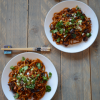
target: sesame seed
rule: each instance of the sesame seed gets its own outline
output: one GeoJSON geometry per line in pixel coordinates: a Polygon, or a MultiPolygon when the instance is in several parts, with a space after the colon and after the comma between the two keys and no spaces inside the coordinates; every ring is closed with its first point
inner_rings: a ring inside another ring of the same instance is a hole
{"type": "Polygon", "coordinates": [[[84,34],[85,33],[82,33],[82,37],[84,34]]]}
{"type": "Polygon", "coordinates": [[[29,75],[29,72],[26,74],[29,75]]]}

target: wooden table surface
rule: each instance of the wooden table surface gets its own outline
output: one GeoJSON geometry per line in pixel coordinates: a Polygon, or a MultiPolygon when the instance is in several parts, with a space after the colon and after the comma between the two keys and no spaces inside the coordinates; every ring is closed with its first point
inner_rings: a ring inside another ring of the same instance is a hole
{"type": "MultiPolygon", "coordinates": [[[[53,100],[100,100],[100,44],[99,46],[100,40],[100,31],[97,38],[91,47],[84,51],[79,53],[73,54],[65,53],[58,50],[51,45],[47,39],[44,30],[44,21],[47,13],[50,9],[52,7],[56,4],[62,1],[60,0],[0,0],[0,48],[7,44],[9,44],[13,46],[14,47],[33,47],[33,46],[37,47],[46,46],[50,46],[52,50],[48,53],[38,52],[50,59],[56,68],[58,75],[59,80],[58,87],[56,93],[52,99],[53,100]]],[[[5,66],[10,59],[21,52],[17,51],[19,52],[14,51],[11,55],[4,55],[2,50],[1,52],[0,50],[0,77],[5,66]]],[[[79,0],[89,5],[95,12],[98,18],[98,19],[100,23],[100,0],[79,0]]],[[[0,86],[0,100],[7,100],[3,93],[1,85],[0,86]]]]}

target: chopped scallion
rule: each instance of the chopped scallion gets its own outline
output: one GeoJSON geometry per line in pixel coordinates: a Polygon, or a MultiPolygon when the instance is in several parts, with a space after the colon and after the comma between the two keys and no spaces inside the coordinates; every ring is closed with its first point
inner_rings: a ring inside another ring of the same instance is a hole
{"type": "Polygon", "coordinates": [[[60,42],[60,36],[57,40],[57,42],[60,42]]]}
{"type": "Polygon", "coordinates": [[[13,66],[11,66],[10,69],[14,70],[16,68],[13,66]]]}

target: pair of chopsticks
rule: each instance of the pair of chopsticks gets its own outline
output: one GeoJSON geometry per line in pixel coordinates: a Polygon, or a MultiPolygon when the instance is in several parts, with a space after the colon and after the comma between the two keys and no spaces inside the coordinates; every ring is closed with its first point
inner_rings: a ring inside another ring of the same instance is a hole
{"type": "Polygon", "coordinates": [[[1,50],[10,50],[8,51],[14,50],[27,51],[50,51],[50,47],[37,47],[39,48],[34,47],[32,48],[1,48],[1,50]]]}

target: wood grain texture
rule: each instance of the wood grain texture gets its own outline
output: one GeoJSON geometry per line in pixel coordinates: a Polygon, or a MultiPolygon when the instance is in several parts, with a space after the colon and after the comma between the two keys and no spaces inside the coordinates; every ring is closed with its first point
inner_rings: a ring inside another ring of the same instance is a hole
{"type": "Polygon", "coordinates": [[[58,0],[29,0],[29,28],[28,33],[29,31],[28,36],[28,47],[36,46],[35,47],[47,46],[51,47],[51,52],[49,53],[44,52],[43,54],[42,52],[40,53],[46,56],[46,57],[50,59],[56,68],[58,73],[59,81],[59,83],[58,88],[56,93],[52,99],[53,100],[61,100],[61,86],[60,88],[61,84],[60,75],[61,75],[60,70],[60,51],[59,51],[52,46],[47,39],[45,35],[44,28],[44,21],[47,13],[53,5],[54,5],[60,1],[58,0]]]}
{"type": "MultiPolygon", "coordinates": [[[[27,1],[25,0],[0,0],[0,48],[1,48],[5,45],[9,44],[13,46],[14,47],[27,47],[27,40],[26,36],[27,32],[27,1]]],[[[11,55],[4,55],[2,50],[1,52],[0,50],[0,79],[1,77],[1,76],[3,69],[8,61],[14,56],[18,54],[19,53],[21,52],[13,52],[13,54],[11,55]]],[[[0,100],[7,100],[2,91],[1,85],[1,81],[0,83],[0,100]]]]}
{"type": "MultiPolygon", "coordinates": [[[[90,80],[90,71],[89,56],[89,49],[88,49],[84,51],[79,53],[74,54],[70,54],[62,52],[61,53],[61,80],[62,96],[62,100],[91,100],[91,95],[90,80]]],[[[87,3],[86,0],[79,0],[85,3],[87,3]]]]}
{"type": "MultiPolygon", "coordinates": [[[[100,100],[100,32],[99,30],[97,38],[93,44],[90,49],[90,54],[91,56],[90,55],[91,63],[91,78],[92,92],[92,100],[100,100]]],[[[99,24],[100,22],[100,0],[95,0],[97,1],[93,0],[89,0],[89,6],[93,9],[96,14],[98,18],[99,24]]]]}

